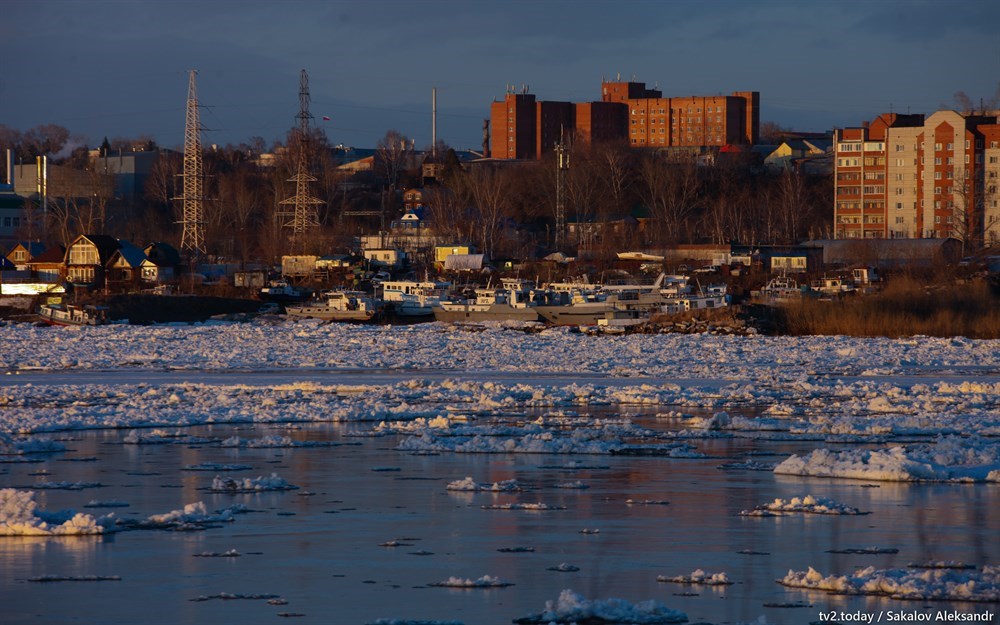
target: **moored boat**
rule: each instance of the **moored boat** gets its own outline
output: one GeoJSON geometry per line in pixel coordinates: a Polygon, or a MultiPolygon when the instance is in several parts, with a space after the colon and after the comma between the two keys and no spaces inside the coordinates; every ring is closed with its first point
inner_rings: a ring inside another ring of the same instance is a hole
{"type": "Polygon", "coordinates": [[[106,324],[108,320],[108,307],[89,305],[83,307],[71,305],[51,305],[47,304],[40,306],[38,313],[42,320],[51,325],[62,326],[93,326],[106,324]]]}
{"type": "Polygon", "coordinates": [[[294,286],[283,280],[278,280],[269,282],[268,286],[261,288],[258,295],[261,300],[283,303],[286,302],[301,302],[309,299],[312,294],[312,290],[302,287],[294,286]]]}
{"type": "Polygon", "coordinates": [[[443,301],[433,307],[435,320],[444,322],[517,321],[540,321],[535,303],[531,301],[531,284],[514,280],[505,280],[501,289],[475,289],[475,299],[455,301],[443,301]]]}
{"type": "Polygon", "coordinates": [[[285,307],[287,315],[297,317],[312,318],[330,321],[363,322],[377,321],[381,319],[384,313],[384,303],[363,292],[341,291],[334,291],[326,294],[325,299],[285,307]]]}
{"type": "Polygon", "coordinates": [[[382,298],[393,314],[400,317],[415,318],[428,318],[434,316],[434,307],[446,300],[448,290],[452,284],[448,282],[422,281],[386,281],[381,284],[382,298]]]}

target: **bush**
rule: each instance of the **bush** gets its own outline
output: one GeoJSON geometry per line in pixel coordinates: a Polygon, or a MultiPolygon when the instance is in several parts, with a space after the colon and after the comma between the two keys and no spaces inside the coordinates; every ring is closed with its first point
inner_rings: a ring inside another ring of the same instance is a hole
{"type": "Polygon", "coordinates": [[[1000,299],[985,280],[979,280],[945,286],[927,286],[904,276],[893,281],[880,294],[849,298],[831,302],[807,300],[780,308],[776,315],[777,332],[795,335],[833,335],[897,337],[919,335],[944,337],[957,336],[980,339],[1000,339],[1000,299]]]}

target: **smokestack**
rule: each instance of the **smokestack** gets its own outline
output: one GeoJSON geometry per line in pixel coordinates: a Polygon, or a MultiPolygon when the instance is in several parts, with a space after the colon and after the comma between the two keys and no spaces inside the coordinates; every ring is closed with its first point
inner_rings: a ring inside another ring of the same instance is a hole
{"type": "Polygon", "coordinates": [[[436,111],[436,87],[432,87],[432,157],[436,157],[436,111]]]}

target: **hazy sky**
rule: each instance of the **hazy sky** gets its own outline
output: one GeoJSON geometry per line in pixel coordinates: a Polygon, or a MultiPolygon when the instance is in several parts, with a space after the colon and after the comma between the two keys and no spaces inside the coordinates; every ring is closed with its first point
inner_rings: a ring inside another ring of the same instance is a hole
{"type": "Polygon", "coordinates": [[[95,145],[103,138],[149,134],[165,146],[182,146],[189,69],[196,69],[206,143],[238,143],[259,135],[270,143],[296,124],[300,69],[309,71],[313,115],[332,142],[370,148],[391,127],[427,146],[431,137],[431,87],[438,87],[438,136],[457,148],[479,148],[482,123],[494,98],[502,98],[507,84],[527,84],[540,100],[599,100],[601,78],[620,76],[659,85],[665,96],[710,95],[750,89],[761,92],[761,120],[812,131],[857,124],[889,109],[925,113],[953,105],[955,91],[963,90],[976,101],[993,97],[1000,84],[1000,2],[993,0],[702,0],[533,1],[523,0],[298,1],[294,0],[4,0],[0,9],[0,124],[23,130],[45,123],[61,124],[95,145]]]}

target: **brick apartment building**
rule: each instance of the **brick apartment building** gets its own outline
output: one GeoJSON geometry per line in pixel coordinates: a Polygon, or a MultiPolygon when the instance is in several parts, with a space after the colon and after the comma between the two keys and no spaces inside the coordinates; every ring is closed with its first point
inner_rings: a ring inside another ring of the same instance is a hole
{"type": "Polygon", "coordinates": [[[836,153],[834,211],[835,234],[836,238],[956,238],[979,244],[996,245],[1000,240],[1000,126],[1000,111],[982,115],[965,115],[952,111],[939,111],[926,118],[922,115],[883,114],[860,127],[839,129],[833,134],[836,153]]]}
{"type": "Polygon", "coordinates": [[[600,101],[582,103],[539,101],[523,87],[519,93],[509,87],[503,101],[494,101],[491,106],[491,155],[499,159],[533,159],[551,151],[561,136],[571,135],[574,142],[590,144],[603,141],[622,140],[637,148],[706,148],[737,144],[752,144],[757,141],[759,129],[759,92],[736,92],[729,96],[663,98],[660,90],[647,88],[645,83],[630,81],[602,81],[600,101]]]}

